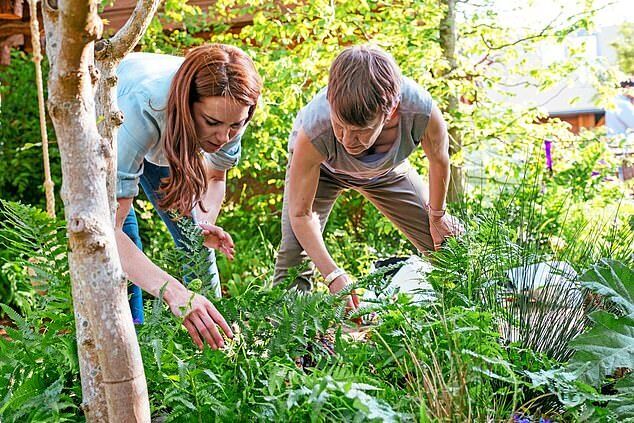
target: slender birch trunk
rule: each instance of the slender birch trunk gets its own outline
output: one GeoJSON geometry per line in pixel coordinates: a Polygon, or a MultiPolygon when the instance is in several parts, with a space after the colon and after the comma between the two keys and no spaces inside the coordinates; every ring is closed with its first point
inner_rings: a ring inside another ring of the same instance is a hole
{"type": "MultiPolygon", "coordinates": [[[[446,13],[440,24],[439,30],[440,40],[440,45],[445,59],[448,65],[448,69],[442,74],[447,74],[453,71],[457,66],[455,49],[456,49],[457,34],[456,25],[456,8],[457,0],[441,0],[446,8],[446,13]]],[[[452,159],[450,175],[450,181],[447,199],[450,203],[460,201],[464,193],[464,177],[461,164],[452,159]]],[[[455,125],[450,125],[449,131],[450,145],[449,152],[451,157],[454,158],[460,154],[462,149],[462,137],[455,125]]],[[[450,92],[448,99],[448,103],[445,112],[452,114],[458,111],[459,103],[459,97],[457,92],[450,92]]]]}
{"type": "MultiPolygon", "coordinates": [[[[90,326],[88,315],[88,305],[82,296],[78,295],[73,300],[74,313],[82,389],[82,408],[86,417],[87,421],[108,421],[108,410],[102,380],[101,369],[96,349],[96,344],[90,326]]],[[[42,0],[42,10],[45,33],[47,55],[49,59],[49,79],[56,70],[56,59],[59,49],[59,6],[57,0],[42,0]]]]}
{"type": "Polygon", "coordinates": [[[61,191],[69,239],[69,262],[76,321],[83,395],[83,406],[87,421],[135,422],[150,422],[150,414],[146,382],[142,363],[126,292],[126,278],[119,262],[111,210],[112,202],[105,182],[112,171],[112,144],[100,137],[97,127],[94,94],[94,42],[101,37],[102,24],[97,13],[98,0],[45,0],[43,11],[49,60],[51,64],[48,109],[54,125],[60,150],[63,181],[61,191]]]}

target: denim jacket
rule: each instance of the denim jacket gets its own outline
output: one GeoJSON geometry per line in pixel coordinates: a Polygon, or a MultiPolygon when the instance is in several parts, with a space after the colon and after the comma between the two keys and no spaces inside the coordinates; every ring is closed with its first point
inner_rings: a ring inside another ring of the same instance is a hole
{"type": "MultiPolygon", "coordinates": [[[[143,172],[144,159],[158,166],[168,166],[162,141],[162,136],[166,123],[166,107],[171,81],[184,59],[180,57],[159,54],[143,53],[130,53],[120,64],[117,69],[118,82],[117,93],[118,105],[124,115],[124,121],[118,132],[117,167],[117,198],[134,198],[139,192],[139,179],[143,172]]],[[[219,170],[227,170],[236,165],[241,155],[241,133],[215,153],[202,153],[212,168],[219,170]]]]}

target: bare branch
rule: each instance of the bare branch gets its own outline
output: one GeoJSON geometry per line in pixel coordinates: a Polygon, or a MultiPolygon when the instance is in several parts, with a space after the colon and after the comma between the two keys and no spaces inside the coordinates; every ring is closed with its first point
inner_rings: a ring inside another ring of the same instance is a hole
{"type": "Polygon", "coordinates": [[[489,50],[499,50],[504,48],[513,46],[529,40],[538,38],[547,37],[546,32],[553,27],[554,23],[559,19],[563,12],[560,12],[557,16],[550,21],[539,33],[535,34],[522,38],[510,43],[507,43],[496,46],[491,45],[485,38],[483,34],[481,34],[481,38],[483,42],[489,50]]]}
{"type": "Polygon", "coordinates": [[[560,96],[563,91],[567,88],[568,88],[568,84],[564,84],[557,92],[538,105],[537,107],[543,107],[556,98],[560,96]]]}
{"type": "Polygon", "coordinates": [[[134,10],[123,27],[111,39],[98,41],[95,46],[96,57],[98,60],[111,59],[116,63],[122,59],[127,54],[133,50],[145,32],[155,14],[163,0],[138,0],[134,10]]]}
{"type": "MultiPolygon", "coordinates": [[[[491,45],[481,33],[481,38],[486,47],[490,50],[498,50],[517,45],[517,44],[534,39],[551,37],[556,34],[550,34],[546,32],[553,28],[554,24],[561,16],[564,12],[561,12],[553,19],[538,33],[522,38],[510,43],[503,44],[496,46],[491,45]]],[[[568,33],[572,32],[576,24],[581,21],[587,16],[602,10],[614,4],[616,2],[611,2],[601,7],[591,10],[587,10],[568,16],[565,20],[572,29],[568,29],[568,33]]]]}
{"type": "Polygon", "coordinates": [[[540,88],[540,85],[530,81],[526,80],[523,80],[516,83],[507,83],[499,81],[496,84],[503,87],[510,88],[522,86],[525,87],[529,87],[540,88]]]}
{"type": "Polygon", "coordinates": [[[477,25],[471,26],[469,27],[470,31],[463,32],[462,31],[461,36],[465,37],[468,36],[475,34],[479,31],[476,31],[481,28],[487,28],[493,30],[497,30],[501,31],[505,29],[501,27],[494,24],[493,24],[482,23],[477,25]]]}
{"type": "Polygon", "coordinates": [[[468,4],[469,6],[481,8],[487,7],[491,6],[489,4],[481,3],[475,3],[469,0],[456,0],[456,3],[459,3],[468,4]]]}

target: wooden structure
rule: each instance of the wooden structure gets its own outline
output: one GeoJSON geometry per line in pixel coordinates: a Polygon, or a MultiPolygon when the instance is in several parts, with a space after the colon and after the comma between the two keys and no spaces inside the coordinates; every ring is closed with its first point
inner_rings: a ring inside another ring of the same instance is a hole
{"type": "Polygon", "coordinates": [[[18,20],[22,18],[23,14],[23,2],[15,0],[9,0],[0,2],[0,19],[13,20],[18,20]]]}
{"type": "MultiPolygon", "coordinates": [[[[10,54],[11,48],[21,48],[28,52],[31,51],[31,38],[29,23],[30,16],[27,0],[0,0],[0,65],[8,65],[10,61],[10,54]]],[[[100,16],[105,22],[104,34],[108,35],[116,32],[127,20],[135,7],[135,0],[116,0],[113,5],[106,7],[100,16]]],[[[244,15],[231,23],[231,30],[238,30],[242,27],[252,22],[252,17],[244,15]]],[[[200,7],[203,11],[215,4],[215,0],[190,0],[188,4],[200,7]]],[[[166,25],[166,29],[172,29],[170,25],[166,25]]],[[[41,15],[37,14],[41,22],[41,15]]],[[[42,23],[39,28],[43,28],[42,23]]]]}
{"type": "Polygon", "coordinates": [[[20,46],[24,45],[30,48],[30,44],[29,8],[26,0],[0,0],[0,64],[5,65],[9,64],[10,58],[10,51],[12,47],[20,46]]]}
{"type": "Polygon", "coordinates": [[[601,109],[593,109],[591,110],[578,110],[566,112],[552,112],[549,114],[549,118],[557,118],[570,124],[571,126],[571,130],[574,134],[578,134],[581,129],[590,129],[596,127],[603,126],[605,123],[605,110],[601,109]]]}
{"type": "MultiPolygon", "coordinates": [[[[113,5],[106,8],[104,10],[100,15],[101,18],[107,21],[104,34],[115,33],[127,20],[135,6],[135,0],[116,0],[113,5]]],[[[217,2],[214,0],[188,0],[188,5],[200,7],[204,11],[217,2]]],[[[244,16],[235,21],[231,22],[232,29],[239,28],[253,21],[251,16],[244,16]]],[[[166,28],[173,29],[172,25],[166,25],[166,28]]]]}

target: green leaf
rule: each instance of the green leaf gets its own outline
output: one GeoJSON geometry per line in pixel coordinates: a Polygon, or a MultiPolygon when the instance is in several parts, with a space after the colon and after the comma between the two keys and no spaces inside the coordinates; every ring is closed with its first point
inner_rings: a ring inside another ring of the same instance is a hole
{"type": "Polygon", "coordinates": [[[26,332],[31,332],[28,322],[19,314],[9,306],[0,303],[0,307],[13,321],[21,331],[26,332]]]}
{"type": "Polygon", "coordinates": [[[566,368],[559,367],[557,368],[532,372],[526,371],[525,373],[531,380],[533,390],[542,386],[547,387],[547,390],[556,394],[559,401],[567,407],[576,407],[584,403],[588,404],[593,402],[610,400],[612,397],[599,394],[594,388],[579,381],[579,376],[583,369],[573,370],[566,368]]]}
{"type": "Polygon", "coordinates": [[[162,355],[163,348],[163,344],[161,339],[153,339],[150,344],[151,344],[153,353],[158,370],[161,371],[162,363],[161,357],[162,355]]]}
{"type": "Polygon", "coordinates": [[[576,351],[571,361],[572,369],[583,369],[580,378],[593,385],[598,385],[605,376],[611,374],[618,368],[631,368],[634,361],[634,316],[617,317],[610,313],[603,311],[598,311],[589,315],[596,325],[589,331],[576,337],[570,344],[576,351]]]}
{"type": "Polygon", "coordinates": [[[618,419],[629,418],[634,418],[634,374],[630,373],[627,377],[616,383],[615,387],[618,391],[618,396],[613,400],[608,403],[608,408],[615,414],[618,419]]]}
{"type": "Polygon", "coordinates": [[[634,271],[621,263],[613,260],[604,260],[594,266],[579,278],[583,286],[608,298],[612,301],[625,309],[626,314],[634,314],[634,271]]]}
{"type": "Polygon", "coordinates": [[[25,404],[27,403],[29,399],[39,395],[47,388],[42,377],[39,373],[30,375],[18,386],[14,390],[8,397],[5,403],[0,408],[0,416],[7,410],[17,411],[25,404]]]}

